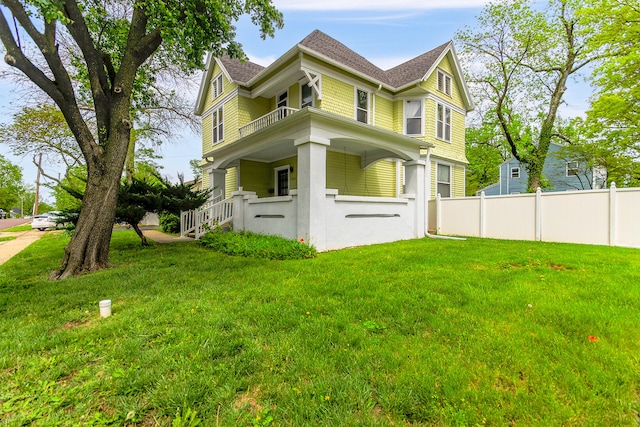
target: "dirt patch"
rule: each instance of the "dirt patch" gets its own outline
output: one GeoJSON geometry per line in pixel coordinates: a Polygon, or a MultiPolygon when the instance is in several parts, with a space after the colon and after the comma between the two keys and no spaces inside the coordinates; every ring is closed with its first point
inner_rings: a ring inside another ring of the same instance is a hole
{"type": "Polygon", "coordinates": [[[259,392],[259,388],[252,390],[248,390],[238,395],[236,399],[233,404],[233,407],[236,411],[244,408],[249,407],[252,413],[257,413],[261,412],[265,408],[258,404],[259,392]]]}

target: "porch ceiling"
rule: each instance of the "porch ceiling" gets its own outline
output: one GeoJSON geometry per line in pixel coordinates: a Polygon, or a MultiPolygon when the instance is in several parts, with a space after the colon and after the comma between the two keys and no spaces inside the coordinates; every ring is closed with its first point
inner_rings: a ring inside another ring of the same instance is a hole
{"type": "Polygon", "coordinates": [[[347,118],[313,108],[306,108],[292,114],[276,123],[238,140],[205,153],[203,157],[213,157],[213,168],[224,168],[238,159],[244,159],[265,162],[270,162],[297,155],[297,148],[293,142],[300,139],[329,141],[328,150],[361,156],[363,168],[378,160],[385,158],[395,158],[405,160],[418,160],[420,156],[420,148],[430,146],[431,144],[347,118]]]}

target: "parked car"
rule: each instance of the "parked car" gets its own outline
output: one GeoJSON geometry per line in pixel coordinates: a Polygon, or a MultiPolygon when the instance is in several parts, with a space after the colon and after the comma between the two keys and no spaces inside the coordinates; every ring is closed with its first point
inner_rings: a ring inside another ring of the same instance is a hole
{"type": "Polygon", "coordinates": [[[31,224],[32,229],[37,229],[43,231],[49,228],[59,228],[64,226],[64,219],[59,212],[55,211],[51,212],[40,214],[33,217],[31,224]]]}
{"type": "Polygon", "coordinates": [[[6,214],[4,210],[0,208],[0,219],[4,219],[6,218],[6,214]]]}

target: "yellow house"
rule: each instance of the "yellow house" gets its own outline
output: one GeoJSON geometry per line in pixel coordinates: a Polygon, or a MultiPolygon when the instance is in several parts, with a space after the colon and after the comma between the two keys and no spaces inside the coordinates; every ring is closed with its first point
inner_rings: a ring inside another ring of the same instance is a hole
{"type": "Polygon", "coordinates": [[[217,197],[198,214],[183,218],[183,229],[198,228],[202,222],[232,222],[235,230],[246,229],[306,241],[321,250],[421,237],[427,232],[427,201],[439,193],[443,197],[463,197],[465,193],[465,115],[473,106],[453,45],[449,42],[385,72],[336,40],[316,30],[267,67],[228,58],[208,58],[197,101],[196,113],[202,117],[203,134],[202,163],[204,188],[213,188],[217,197]]]}

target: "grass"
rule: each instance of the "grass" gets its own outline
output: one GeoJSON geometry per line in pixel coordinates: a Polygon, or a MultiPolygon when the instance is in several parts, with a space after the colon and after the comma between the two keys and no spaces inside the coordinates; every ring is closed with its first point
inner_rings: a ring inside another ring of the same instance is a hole
{"type": "Polygon", "coordinates": [[[12,227],[7,229],[1,230],[3,232],[15,232],[28,231],[32,229],[31,224],[29,223],[27,224],[21,225],[12,227]]]}
{"type": "Polygon", "coordinates": [[[66,237],[47,234],[0,268],[0,419],[8,426],[103,425],[152,425],[257,426],[544,425],[636,426],[640,420],[640,250],[577,245],[480,240],[454,241],[424,239],[324,253],[308,261],[271,261],[222,255],[189,242],[141,248],[133,231],[114,232],[111,256],[114,267],[94,274],[53,283],[46,278],[61,258],[66,237]],[[97,303],[104,298],[113,300],[113,316],[100,320],[97,303]]]}
{"type": "Polygon", "coordinates": [[[17,237],[13,236],[1,236],[0,234],[0,242],[8,241],[13,240],[17,237]]]}

